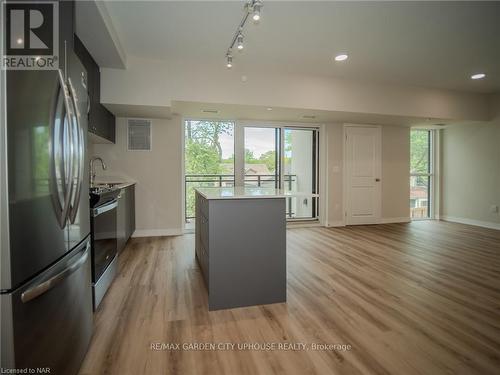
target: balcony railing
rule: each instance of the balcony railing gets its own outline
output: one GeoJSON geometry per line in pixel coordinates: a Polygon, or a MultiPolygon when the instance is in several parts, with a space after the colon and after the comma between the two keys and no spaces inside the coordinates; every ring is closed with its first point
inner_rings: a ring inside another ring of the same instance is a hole
{"type": "MultiPolygon", "coordinates": [[[[234,175],[226,174],[187,174],[185,177],[185,219],[191,219],[195,217],[195,206],[194,189],[201,187],[234,187],[234,175]]],[[[278,176],[270,174],[262,174],[258,175],[245,175],[244,182],[246,186],[267,187],[275,187],[278,176]]],[[[283,182],[287,189],[292,191],[298,175],[287,174],[284,178],[283,182]]],[[[287,204],[287,217],[293,217],[293,213],[288,208],[292,206],[290,202],[287,204]]]]}

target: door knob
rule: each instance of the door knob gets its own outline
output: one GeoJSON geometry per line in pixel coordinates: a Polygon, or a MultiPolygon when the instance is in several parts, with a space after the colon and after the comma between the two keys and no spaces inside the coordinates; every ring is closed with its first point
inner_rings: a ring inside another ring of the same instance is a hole
{"type": "Polygon", "coordinates": [[[375,180],[376,182],[380,182],[380,178],[376,178],[375,180]]]}

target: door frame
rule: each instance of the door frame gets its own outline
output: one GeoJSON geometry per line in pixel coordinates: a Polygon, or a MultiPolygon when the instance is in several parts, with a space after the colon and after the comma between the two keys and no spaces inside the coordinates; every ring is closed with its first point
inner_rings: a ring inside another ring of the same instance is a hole
{"type": "Polygon", "coordinates": [[[380,144],[380,154],[379,173],[381,181],[380,182],[380,198],[378,203],[380,215],[373,224],[378,224],[382,223],[382,191],[383,187],[382,172],[382,126],[378,125],[357,124],[345,123],[343,127],[343,139],[342,143],[343,147],[343,171],[342,175],[343,181],[342,203],[343,217],[343,225],[354,225],[349,222],[348,208],[348,204],[350,196],[350,190],[348,182],[348,174],[347,151],[347,128],[365,128],[378,129],[380,144]]]}

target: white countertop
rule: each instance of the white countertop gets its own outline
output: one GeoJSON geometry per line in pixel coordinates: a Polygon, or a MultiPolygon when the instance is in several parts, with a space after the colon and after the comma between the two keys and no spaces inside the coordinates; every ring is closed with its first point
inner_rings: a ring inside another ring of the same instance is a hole
{"type": "Polygon", "coordinates": [[[130,180],[125,180],[121,179],[111,178],[100,177],[95,179],[93,186],[113,185],[113,187],[115,187],[119,189],[122,189],[132,185],[136,185],[136,181],[130,180]]]}
{"type": "Polygon", "coordinates": [[[197,188],[194,190],[198,191],[201,195],[207,199],[245,199],[268,198],[277,198],[298,197],[302,196],[307,197],[317,197],[319,194],[315,194],[296,192],[291,192],[280,189],[260,187],[214,187],[212,188],[208,187],[206,188],[197,188]]]}

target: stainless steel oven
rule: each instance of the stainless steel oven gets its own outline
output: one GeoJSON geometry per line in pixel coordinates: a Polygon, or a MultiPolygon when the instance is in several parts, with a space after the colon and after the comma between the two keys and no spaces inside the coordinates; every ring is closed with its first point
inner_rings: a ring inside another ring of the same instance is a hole
{"type": "Polygon", "coordinates": [[[117,271],[117,210],[118,200],[114,198],[91,209],[92,260],[92,274],[94,305],[94,310],[98,307],[115,276],[117,271]]]}

